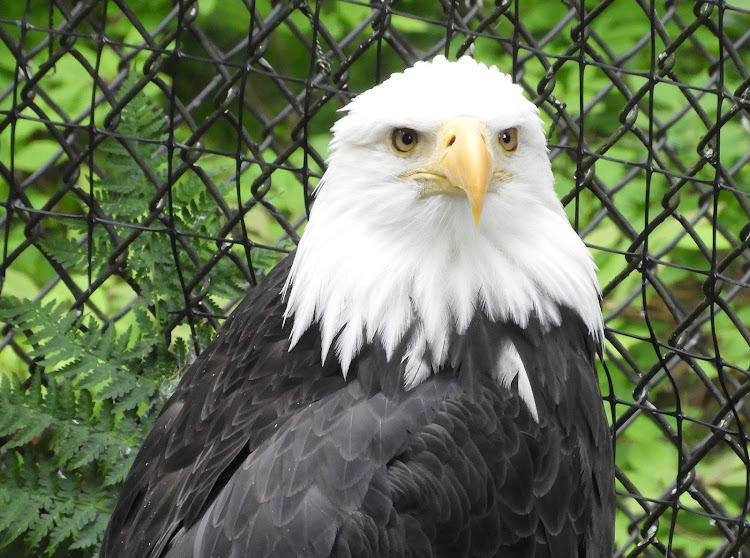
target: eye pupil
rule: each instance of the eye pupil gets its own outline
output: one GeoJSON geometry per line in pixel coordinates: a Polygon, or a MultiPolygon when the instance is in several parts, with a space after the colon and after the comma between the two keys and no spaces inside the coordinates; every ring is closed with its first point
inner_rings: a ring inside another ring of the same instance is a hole
{"type": "Polygon", "coordinates": [[[403,131],[401,134],[401,140],[404,145],[410,145],[413,143],[414,139],[413,135],[408,131],[403,131]]]}
{"type": "Polygon", "coordinates": [[[502,139],[503,143],[510,143],[511,139],[510,135],[508,132],[504,132],[502,135],[502,139]]]}

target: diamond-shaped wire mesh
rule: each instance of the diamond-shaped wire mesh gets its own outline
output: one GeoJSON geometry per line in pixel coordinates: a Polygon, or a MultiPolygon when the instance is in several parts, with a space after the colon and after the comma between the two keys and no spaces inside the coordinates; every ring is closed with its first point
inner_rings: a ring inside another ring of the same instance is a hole
{"type": "MultiPolygon", "coordinates": [[[[53,0],[27,1],[0,9],[0,183],[5,199],[0,208],[3,232],[2,295],[30,299],[39,306],[55,300],[103,324],[131,323],[140,300],[151,300],[155,271],[136,263],[140,253],[158,253],[148,261],[174,269],[173,276],[156,278],[173,284],[178,297],[147,309],[161,316],[166,343],[187,339],[188,353],[200,350],[231,304],[299,239],[310,194],[325,167],[326,144],[336,111],[355,95],[416,61],[444,53],[453,58],[466,53],[509,72],[540,108],[547,127],[558,193],[600,268],[607,341],[599,373],[616,443],[618,505],[616,556],[748,556],[750,497],[748,443],[750,373],[750,2],[693,2],[632,0],[539,2],[516,0],[240,1],[53,0]]],[[[24,381],[54,369],[17,323],[6,317],[0,344],[0,368],[24,381]]]]}

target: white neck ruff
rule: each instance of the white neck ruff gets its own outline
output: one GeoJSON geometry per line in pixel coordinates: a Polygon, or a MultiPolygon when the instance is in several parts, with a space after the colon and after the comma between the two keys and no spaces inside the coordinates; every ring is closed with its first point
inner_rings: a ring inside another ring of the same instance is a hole
{"type": "MultiPolygon", "coordinates": [[[[419,200],[408,194],[389,196],[387,204],[376,194],[367,201],[367,190],[362,190],[356,203],[322,187],[317,202],[298,250],[283,293],[287,300],[286,317],[292,319],[291,347],[314,322],[319,324],[322,337],[322,359],[333,349],[345,374],[363,344],[379,340],[390,358],[408,331],[405,385],[409,388],[420,383],[447,360],[451,333],[463,334],[478,310],[492,320],[513,322],[523,328],[534,314],[546,328],[560,324],[559,306],[567,306],[578,312],[593,338],[601,341],[603,329],[599,300],[600,294],[591,254],[570,226],[561,205],[550,188],[551,197],[530,197],[526,188],[507,188],[487,197],[480,226],[474,226],[466,199],[437,197],[419,200]]],[[[325,183],[335,184],[336,168],[329,168],[325,183]]]]}

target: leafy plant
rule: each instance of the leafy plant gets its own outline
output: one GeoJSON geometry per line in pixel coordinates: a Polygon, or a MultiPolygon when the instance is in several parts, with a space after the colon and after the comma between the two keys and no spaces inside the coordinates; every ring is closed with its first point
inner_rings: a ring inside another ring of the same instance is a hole
{"type": "MultiPolygon", "coordinates": [[[[18,544],[20,538],[28,552],[38,548],[50,555],[68,556],[72,550],[90,554],[97,548],[123,479],[142,440],[177,379],[176,373],[193,359],[195,346],[205,346],[215,329],[209,320],[195,318],[190,325],[174,327],[174,310],[186,307],[183,277],[191,277],[216,253],[216,241],[211,240],[225,217],[207,198],[206,189],[189,173],[173,182],[170,203],[163,203],[160,211],[149,210],[162,199],[146,172],[138,166],[128,149],[136,150],[140,160],[148,162],[157,184],[166,183],[170,169],[167,152],[163,148],[165,115],[143,95],[137,95],[122,109],[119,134],[144,139],[133,146],[115,137],[104,141],[97,161],[102,177],[91,186],[108,220],[135,227],[122,230],[139,233],[129,244],[117,275],[110,278],[109,292],[127,312],[117,321],[71,308],[69,299],[42,303],[5,296],[0,300],[0,318],[26,357],[33,360],[28,381],[22,382],[16,374],[0,373],[0,457],[0,548],[18,544]],[[176,274],[171,235],[166,234],[165,220],[175,232],[189,231],[190,249],[177,251],[183,276],[176,274]]],[[[73,275],[89,268],[94,279],[111,273],[111,254],[120,248],[121,237],[98,229],[88,238],[86,222],[75,220],[49,232],[39,247],[73,275]]],[[[212,282],[211,294],[200,301],[206,313],[223,314],[225,310],[217,301],[235,300],[242,290],[236,267],[226,257],[209,268],[204,280],[212,282]]],[[[132,80],[125,83],[122,91],[128,91],[132,80]]],[[[215,168],[207,172],[218,175],[222,170],[215,168]]],[[[273,265],[273,258],[266,258],[266,265],[273,265]]],[[[221,193],[228,196],[228,184],[221,193]]]]}

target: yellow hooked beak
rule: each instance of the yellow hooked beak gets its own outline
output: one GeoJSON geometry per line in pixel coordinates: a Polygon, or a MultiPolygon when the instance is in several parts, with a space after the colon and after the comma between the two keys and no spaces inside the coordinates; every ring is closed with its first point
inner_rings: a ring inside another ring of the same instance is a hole
{"type": "Polygon", "coordinates": [[[437,171],[444,176],[451,185],[464,191],[468,199],[474,219],[475,225],[479,224],[482,212],[484,200],[488,185],[493,173],[493,161],[491,153],[479,122],[473,119],[461,118],[449,122],[442,127],[438,133],[438,158],[437,171]]]}

